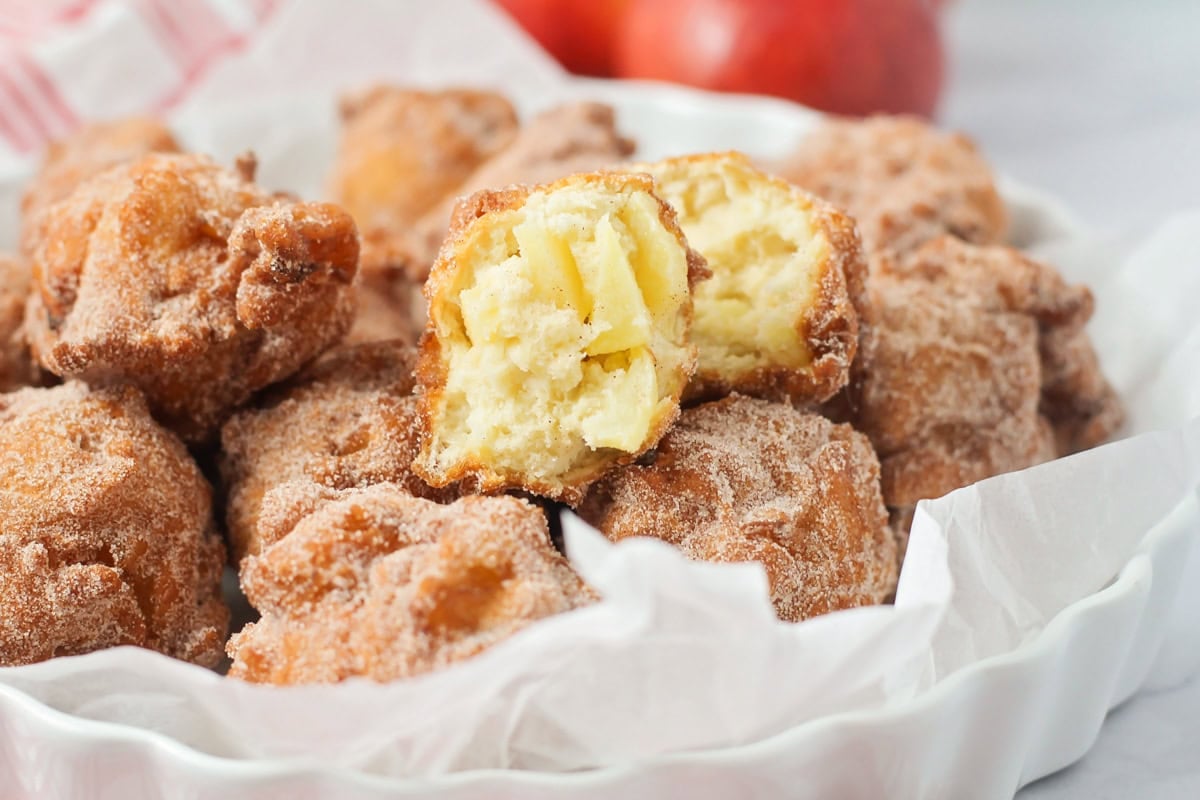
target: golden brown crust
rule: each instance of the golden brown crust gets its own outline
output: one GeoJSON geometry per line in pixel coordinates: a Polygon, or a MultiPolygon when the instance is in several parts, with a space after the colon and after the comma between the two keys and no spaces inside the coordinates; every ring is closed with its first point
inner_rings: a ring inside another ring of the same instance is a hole
{"type": "MultiPolygon", "coordinates": [[[[419,392],[423,434],[421,452],[413,464],[413,470],[433,487],[457,485],[462,493],[490,493],[513,488],[572,505],[579,502],[589,484],[615,465],[630,463],[656,443],[678,417],[678,395],[671,414],[660,417],[636,452],[626,453],[613,449],[597,452],[595,459],[552,482],[537,480],[528,475],[498,470],[480,461],[464,460],[445,470],[434,467],[430,458],[430,432],[438,423],[438,414],[448,374],[448,366],[432,315],[421,341],[416,374],[419,392]]],[[[647,192],[656,200],[660,222],[686,251],[689,287],[709,275],[703,257],[688,246],[673,209],[653,193],[653,179],[643,174],[603,172],[568,176],[553,183],[540,186],[514,186],[496,191],[482,191],[460,201],[453,212],[449,233],[424,286],[427,308],[450,302],[457,271],[458,245],[475,222],[493,212],[519,208],[533,192],[551,192],[585,182],[608,187],[614,191],[631,190],[647,192]]],[[[681,309],[685,334],[691,322],[692,308],[690,301],[681,309]]],[[[681,366],[685,384],[695,367],[694,352],[691,361],[681,366]]]]}
{"type": "Polygon", "coordinates": [[[882,272],[906,280],[919,280],[938,286],[942,292],[968,303],[1006,309],[1030,315],[1037,323],[1041,373],[1040,411],[1054,427],[1061,456],[1108,441],[1124,422],[1123,404],[1105,378],[1085,328],[1095,306],[1091,292],[1084,285],[1069,286],[1053,268],[1033,260],[1008,246],[975,247],[948,236],[928,242],[907,258],[884,262],[882,272]]]}
{"type": "Polygon", "coordinates": [[[1124,404],[1104,375],[1095,350],[1085,328],[1065,326],[1044,332],[1040,339],[1042,374],[1041,410],[1055,430],[1059,456],[1087,449],[1109,441],[1121,428],[1125,421],[1124,404]]]}
{"type": "Polygon", "coordinates": [[[399,340],[336,348],[286,384],[273,390],[260,406],[236,413],[222,429],[222,480],[227,492],[226,521],[234,561],[253,555],[285,536],[297,521],[344,490],[388,482],[414,495],[448,503],[455,495],[449,491],[432,489],[411,472],[411,462],[418,449],[419,419],[412,372],[417,353],[399,340]]]}
{"type": "Polygon", "coordinates": [[[545,518],[535,506],[513,498],[467,497],[447,507],[412,497],[394,486],[383,484],[351,492],[300,522],[293,534],[248,560],[241,579],[247,596],[264,616],[231,639],[227,648],[234,661],[229,674],[244,680],[284,684],[339,681],[356,675],[381,682],[409,677],[471,657],[539,619],[586,605],[596,597],[550,544],[545,518]]]}
{"type": "MultiPolygon", "coordinates": [[[[783,382],[787,398],[802,402],[817,403],[828,399],[847,384],[850,367],[857,353],[859,330],[857,313],[847,286],[849,273],[866,270],[853,222],[832,208],[826,207],[814,214],[818,224],[823,227],[833,246],[829,261],[822,273],[816,301],[797,325],[798,332],[809,348],[812,360],[807,371],[799,373],[793,371],[783,382]]],[[[734,388],[748,394],[757,394],[755,385],[734,388]]]]}
{"type": "Polygon", "coordinates": [[[52,389],[26,389],[0,396],[0,593],[0,665],[15,665],[125,644],[146,647],[206,666],[215,666],[220,658],[229,613],[220,599],[220,575],[225,553],[212,521],[211,491],[180,441],[153,423],[140,393],[129,387],[97,390],[74,381],[52,389]]]}
{"type": "Polygon", "coordinates": [[[399,340],[415,347],[428,322],[421,283],[415,282],[399,271],[376,271],[369,273],[361,273],[357,287],[356,301],[357,311],[353,325],[344,342],[354,344],[390,340],[399,340]]]}
{"type": "MultiPolygon", "coordinates": [[[[774,400],[790,400],[801,403],[818,403],[828,400],[846,385],[859,345],[858,308],[865,296],[866,263],[854,221],[829,204],[792,187],[791,192],[808,211],[815,230],[829,242],[829,250],[823,261],[818,283],[813,295],[814,301],[796,321],[796,330],[809,352],[811,361],[802,369],[780,366],[763,366],[735,376],[722,375],[719,370],[705,369],[702,362],[685,393],[684,401],[688,404],[720,398],[733,392],[774,400]]],[[[734,155],[752,169],[744,155],[735,153],[692,155],[677,160],[684,163],[734,155]]],[[[760,172],[761,180],[783,185],[785,181],[760,172]]]]}
{"type": "Polygon", "coordinates": [[[21,254],[30,259],[37,247],[38,219],[43,211],[66,197],[81,183],[113,166],[131,161],[151,152],[180,153],[178,142],[159,120],[149,117],[130,117],[109,121],[89,124],[65,139],[53,143],[48,147],[39,172],[29,184],[22,198],[21,254]]]}
{"type": "Polygon", "coordinates": [[[422,215],[451,195],[482,162],[504,149],[516,134],[517,117],[509,101],[496,93],[457,88],[429,92],[382,84],[344,97],[341,102],[342,131],[337,156],[330,179],[330,195],[353,215],[362,233],[362,271],[366,272],[402,270],[418,281],[423,279],[429,265],[428,261],[419,264],[411,259],[411,229],[422,215]]]}
{"type": "Polygon", "coordinates": [[[1009,309],[1002,297],[979,298],[977,303],[953,294],[940,285],[879,275],[872,280],[873,301],[878,314],[876,351],[873,360],[865,366],[854,418],[855,424],[868,435],[878,451],[882,465],[884,497],[890,508],[903,508],[997,474],[1026,467],[1054,457],[1053,438],[1038,410],[1041,380],[1037,323],[1031,315],[1009,309]]]}
{"type": "Polygon", "coordinates": [[[517,115],[507,99],[493,92],[456,88],[437,91],[426,91],[379,85],[341,99],[342,135],[331,181],[332,194],[366,230],[406,228],[463,182],[479,164],[504,148],[517,132],[517,115]]]}
{"type": "Polygon", "coordinates": [[[614,110],[609,106],[593,102],[576,102],[553,108],[539,114],[522,127],[507,147],[483,163],[456,188],[453,193],[423,215],[416,225],[413,237],[404,243],[409,256],[405,262],[411,276],[421,281],[425,278],[444,240],[454,238],[454,233],[447,226],[461,200],[469,195],[488,190],[499,190],[509,186],[547,184],[573,174],[588,173],[623,162],[633,153],[634,143],[616,131],[614,110]]]}
{"type": "Polygon", "coordinates": [[[41,374],[31,357],[24,335],[24,310],[31,280],[30,268],[16,259],[0,253],[0,393],[41,383],[41,374]]]}
{"type": "MultiPolygon", "coordinates": [[[[820,413],[837,422],[852,422],[859,412],[858,403],[862,393],[867,370],[876,357],[878,337],[878,314],[870,292],[870,270],[865,256],[855,265],[846,269],[847,293],[854,309],[858,325],[858,336],[854,359],[850,364],[846,384],[830,398],[820,405],[820,413]]],[[[857,237],[857,227],[854,231],[857,237]]]]}
{"type": "Polygon", "coordinates": [[[865,120],[829,119],[806,138],[797,152],[779,168],[782,176],[842,208],[856,219],[867,253],[908,253],[931,239],[947,233],[977,244],[1002,243],[1007,231],[1007,213],[990,169],[967,136],[943,133],[914,117],[875,116],[865,120]]]}
{"type": "Polygon", "coordinates": [[[130,382],[142,389],[158,419],[191,442],[208,440],[231,410],[247,400],[253,392],[291,374],[345,334],[353,318],[353,283],[358,253],[357,234],[350,216],[331,204],[282,202],[202,156],[150,155],[94,177],[42,215],[26,324],[34,355],[50,372],[99,384],[130,382]]]}
{"type": "Polygon", "coordinates": [[[759,561],[767,571],[773,603],[781,619],[795,621],[842,608],[882,602],[894,589],[897,571],[896,545],[880,492],[880,466],[866,437],[850,428],[781,404],[736,395],[684,411],[677,425],[663,438],[655,452],[641,463],[616,470],[593,487],[579,512],[615,542],[631,536],[652,536],[675,545],[691,558],[715,561],[759,561]]]}

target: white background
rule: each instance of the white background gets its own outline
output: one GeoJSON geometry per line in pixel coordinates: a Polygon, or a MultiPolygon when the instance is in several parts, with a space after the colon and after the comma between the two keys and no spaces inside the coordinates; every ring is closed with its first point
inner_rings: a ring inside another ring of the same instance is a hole
{"type": "MultiPolygon", "coordinates": [[[[945,32],[949,51],[949,82],[939,118],[942,123],[971,132],[1000,170],[1061,197],[1089,225],[1104,231],[1146,227],[1170,212],[1200,205],[1200,1],[1183,0],[960,0],[947,12],[945,32]]],[[[1110,715],[1093,750],[1077,765],[1028,787],[1018,800],[1102,800],[1108,798],[1175,800],[1200,798],[1200,679],[1194,677],[1182,686],[1144,693],[1110,715]]],[[[1200,626],[1200,607],[1192,606],[1196,624],[1200,626]]]]}

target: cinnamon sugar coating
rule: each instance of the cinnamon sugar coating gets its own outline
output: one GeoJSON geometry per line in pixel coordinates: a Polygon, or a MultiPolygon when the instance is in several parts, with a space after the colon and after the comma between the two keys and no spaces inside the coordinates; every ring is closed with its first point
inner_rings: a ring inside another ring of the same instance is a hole
{"type": "Polygon", "coordinates": [[[31,258],[36,247],[40,216],[45,209],[68,196],[79,184],[113,166],[131,161],[151,152],[175,153],[180,151],[180,146],[161,121],[151,117],[135,116],[86,125],[71,135],[48,146],[38,173],[28,185],[22,199],[21,254],[31,258]]]}
{"type": "Polygon", "coordinates": [[[339,681],[356,675],[384,682],[427,672],[473,656],[540,619],[585,605],[596,597],[550,543],[544,515],[534,506],[515,498],[470,496],[447,506],[412,497],[396,486],[384,484],[350,492],[300,521],[293,532],[245,563],[241,582],[248,598],[264,616],[230,639],[228,650],[234,661],[229,675],[250,681],[284,684],[339,681]]]}
{"type": "Polygon", "coordinates": [[[901,279],[922,281],[965,303],[986,308],[1002,308],[1029,315],[1036,323],[1041,375],[1039,410],[1052,423],[1058,442],[1058,454],[1064,455],[1105,442],[1116,432],[1124,421],[1124,409],[1115,391],[1105,378],[1085,327],[1094,310],[1093,296],[1087,286],[1067,284],[1056,270],[1005,246],[975,247],[948,236],[929,242],[907,258],[886,261],[882,272],[901,279]]]}
{"type": "Polygon", "coordinates": [[[803,403],[825,402],[846,384],[859,342],[858,306],[862,304],[866,267],[854,222],[832,206],[757,168],[740,152],[699,154],[628,166],[630,170],[653,175],[657,192],[675,209],[690,245],[702,253],[713,276],[695,286],[693,336],[698,348],[698,368],[684,395],[685,403],[718,398],[734,391],[752,396],[803,403]]]}
{"type": "Polygon", "coordinates": [[[881,459],[884,497],[901,529],[911,520],[912,507],[919,499],[932,498],[997,474],[1021,469],[1104,441],[1114,434],[1124,419],[1122,404],[1104,377],[1084,327],[1093,310],[1093,298],[1086,287],[1068,285],[1056,271],[1005,246],[975,246],[949,235],[929,241],[906,256],[878,258],[869,282],[874,317],[871,354],[857,362],[851,387],[826,412],[852,422],[869,436],[881,459]]]}
{"type": "Polygon", "coordinates": [[[433,486],[460,485],[464,491],[494,492],[513,488],[570,504],[577,503],[587,485],[616,464],[630,462],[655,444],[678,415],[680,397],[695,368],[696,352],[689,339],[693,284],[709,274],[700,255],[688,247],[673,210],[653,192],[653,181],[647,175],[610,172],[572,175],[550,184],[478,193],[458,204],[450,232],[425,287],[430,317],[417,368],[424,432],[414,470],[433,486]]]}
{"type": "Polygon", "coordinates": [[[0,665],[17,665],[120,645],[138,645],[212,668],[220,660],[228,618],[219,593],[224,551],[212,521],[211,490],[179,440],[154,423],[140,394],[131,387],[92,390],[77,381],[49,389],[26,389],[0,396],[0,600],[0,665]]]}
{"type": "Polygon", "coordinates": [[[784,404],[734,395],[686,410],[652,455],[639,463],[615,470],[591,489],[579,512],[615,542],[631,536],[652,536],[673,544],[693,559],[728,562],[759,561],[765,568],[775,609],[781,620],[797,621],[834,610],[882,602],[894,590],[897,573],[896,543],[881,496],[879,463],[866,437],[850,428],[784,404]]]}
{"type": "Polygon", "coordinates": [[[1096,351],[1084,327],[1065,326],[1043,332],[1039,342],[1042,366],[1041,411],[1051,423],[1055,431],[1059,455],[1065,455],[1093,447],[1111,440],[1125,422],[1125,411],[1123,403],[1101,369],[1096,351]]]}
{"type": "Polygon", "coordinates": [[[448,502],[455,495],[449,490],[433,490],[410,470],[419,445],[419,410],[413,393],[416,353],[410,346],[396,340],[336,348],[285,385],[273,390],[260,406],[241,410],[222,429],[221,475],[227,492],[226,521],[234,561],[256,554],[285,535],[302,517],[343,490],[387,482],[417,496],[448,502]]]}
{"type": "Polygon", "coordinates": [[[1031,308],[1037,303],[1069,316],[1080,297],[1039,292],[1036,283],[1004,283],[1004,276],[986,269],[974,276],[967,260],[940,258],[947,250],[964,252],[968,246],[947,237],[930,245],[928,261],[917,255],[910,259],[885,263],[870,279],[871,299],[875,309],[875,346],[854,389],[852,421],[869,437],[880,455],[883,471],[883,497],[893,509],[905,509],[923,498],[933,498],[988,477],[1055,458],[1054,437],[1038,409],[1042,372],[1038,355],[1038,321],[1031,308]]]}
{"type": "Polygon", "coordinates": [[[0,393],[22,387],[40,383],[40,374],[30,355],[25,339],[24,328],[24,310],[31,280],[30,270],[26,265],[13,258],[0,253],[0,393]]]}
{"type": "Polygon", "coordinates": [[[1010,310],[1001,297],[980,297],[976,303],[927,282],[877,275],[870,283],[877,316],[875,357],[863,367],[863,379],[859,385],[853,422],[870,437],[881,459],[885,502],[891,507],[903,509],[923,498],[932,498],[993,475],[1030,466],[1055,457],[1053,434],[1038,409],[1041,380],[1037,321],[1026,313],[1010,310]]]}
{"type": "Polygon", "coordinates": [[[101,385],[129,382],[143,390],[158,420],[192,443],[210,439],[226,416],[259,389],[285,378],[339,339],[351,325],[358,242],[353,220],[335,205],[284,202],[203,156],[155,154],[112,169],[88,181],[42,215],[33,263],[34,285],[25,322],[35,357],[52,373],[101,385]]]}
{"type": "Polygon", "coordinates": [[[876,116],[864,120],[830,119],[806,137],[797,152],[779,168],[781,176],[844,209],[856,219],[867,253],[906,253],[934,238],[947,233],[973,243],[988,244],[1003,242],[1007,231],[1007,213],[990,169],[967,136],[941,132],[917,118],[901,116],[876,116]]]}
{"type": "Polygon", "coordinates": [[[624,162],[634,151],[634,142],[618,133],[613,107],[597,102],[576,102],[555,107],[540,113],[519,129],[515,137],[505,148],[481,164],[452,193],[423,215],[415,227],[415,236],[408,242],[407,261],[411,274],[418,279],[425,279],[442,242],[447,236],[455,203],[459,199],[483,190],[498,190],[509,186],[551,183],[572,174],[592,172],[624,162]]]}
{"type": "Polygon", "coordinates": [[[399,340],[415,347],[427,323],[427,317],[421,283],[414,281],[402,270],[371,270],[360,272],[356,297],[357,314],[345,341],[351,344],[389,340],[399,340]]]}
{"type": "Polygon", "coordinates": [[[406,263],[406,239],[411,228],[423,214],[452,194],[481,163],[501,150],[512,140],[517,128],[517,115],[506,98],[491,92],[463,89],[425,91],[386,85],[379,85],[343,97],[340,106],[342,129],[336,160],[330,179],[330,195],[354,217],[363,236],[362,268],[364,272],[404,270],[406,263]]]}

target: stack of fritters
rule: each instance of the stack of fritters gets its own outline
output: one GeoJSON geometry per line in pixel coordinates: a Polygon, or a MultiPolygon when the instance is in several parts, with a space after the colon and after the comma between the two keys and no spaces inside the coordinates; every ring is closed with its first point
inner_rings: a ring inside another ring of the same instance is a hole
{"type": "Polygon", "coordinates": [[[216,467],[232,562],[260,618],[227,642],[234,677],[272,683],[405,678],[470,657],[536,621],[598,600],[552,543],[546,516],[569,504],[611,539],[656,536],[695,560],[761,563],[778,616],[785,622],[888,599],[895,587],[907,523],[916,501],[1104,441],[1120,427],[1122,412],[1085,333],[1092,295],[1003,244],[1007,216],[988,168],[968,141],[902,118],[828,122],[774,178],[738,153],[706,153],[636,165],[608,107],[585,102],[549,110],[522,126],[507,99],[487,91],[374,88],[342,104],[343,134],[330,185],[336,204],[301,202],[254,185],[252,156],[229,169],[181,147],[159,123],[142,119],[97,125],[54,147],[26,196],[19,258],[0,260],[0,392],[0,535],[7,543],[0,558],[0,664],[15,664],[130,643],[210,666],[219,660],[228,614],[219,597],[220,546],[209,487],[195,459],[216,467]]]}
{"type": "Polygon", "coordinates": [[[858,220],[867,252],[870,305],[849,387],[826,407],[826,412],[868,433],[882,460],[884,496],[904,534],[915,503],[1000,473],[1019,469],[1107,441],[1124,421],[1120,401],[1103,376],[1084,326],[1092,314],[1092,296],[1085,286],[1068,286],[1056,271],[1003,245],[1007,216],[989,168],[966,137],[941,133],[914,119],[879,117],[862,121],[834,120],[815,130],[781,169],[789,178],[843,206],[858,220]]]}

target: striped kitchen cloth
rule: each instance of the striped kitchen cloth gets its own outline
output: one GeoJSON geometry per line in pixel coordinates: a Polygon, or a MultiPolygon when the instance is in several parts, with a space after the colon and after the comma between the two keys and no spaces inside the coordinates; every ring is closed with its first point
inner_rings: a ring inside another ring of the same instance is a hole
{"type": "Polygon", "coordinates": [[[50,141],[69,133],[84,120],[111,118],[127,114],[166,111],[184,98],[203,73],[222,56],[241,49],[272,13],[280,0],[0,0],[0,157],[28,157],[50,141]]]}

